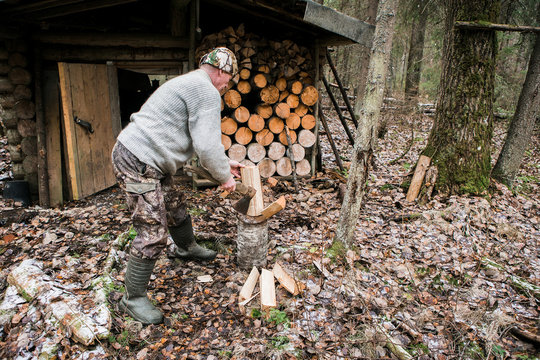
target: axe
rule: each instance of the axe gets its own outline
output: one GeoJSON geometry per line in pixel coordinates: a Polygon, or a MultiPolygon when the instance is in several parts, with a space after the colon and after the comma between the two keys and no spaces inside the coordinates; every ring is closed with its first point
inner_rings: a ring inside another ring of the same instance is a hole
{"type": "MultiPolygon", "coordinates": [[[[234,204],[232,205],[235,210],[244,215],[246,215],[249,208],[250,202],[256,193],[255,189],[240,182],[236,182],[236,192],[244,196],[234,204]]],[[[184,170],[195,174],[209,180],[217,185],[222,185],[219,181],[213,178],[211,174],[208,171],[201,167],[193,167],[189,165],[184,165],[184,170]]]]}

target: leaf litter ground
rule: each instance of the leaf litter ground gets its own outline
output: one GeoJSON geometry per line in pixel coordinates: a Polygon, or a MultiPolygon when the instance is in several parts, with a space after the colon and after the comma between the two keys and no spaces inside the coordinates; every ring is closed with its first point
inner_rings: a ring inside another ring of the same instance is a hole
{"type": "MultiPolygon", "coordinates": [[[[270,250],[268,256],[269,270],[277,260],[308,287],[300,296],[292,297],[278,286],[278,308],[268,320],[260,317],[257,300],[249,304],[246,316],[238,310],[237,296],[248,274],[235,265],[236,219],[228,199],[222,200],[215,189],[193,190],[186,183],[194,224],[204,243],[220,251],[216,260],[206,264],[178,261],[165,254],[158,261],[149,290],[152,299],[166,315],[165,324],[144,326],[119,313],[115,303],[121,298],[127,251],[119,251],[119,263],[111,273],[113,280],[108,299],[113,316],[111,336],[88,348],[77,343],[53,323],[48,322],[45,310],[16,296],[12,303],[13,313],[0,312],[0,358],[32,359],[44,353],[45,344],[54,344],[59,359],[376,359],[396,359],[388,342],[404,347],[412,357],[425,359],[496,358],[534,359],[538,354],[533,341],[522,334],[538,336],[540,268],[539,253],[539,135],[538,127],[521,168],[515,192],[496,184],[490,197],[436,197],[424,205],[406,203],[402,184],[427,141],[432,119],[428,117],[416,118],[412,148],[400,161],[390,165],[409,146],[412,117],[385,111],[389,131],[379,142],[364,204],[355,235],[355,247],[352,252],[331,244],[339,216],[340,192],[346,175],[336,170],[333,155],[324,134],[320,136],[324,168],[315,178],[301,180],[298,194],[290,182],[281,181],[275,188],[264,187],[267,202],[285,194],[288,207],[269,222],[270,250]]],[[[81,201],[72,202],[60,209],[29,208],[24,216],[6,221],[0,229],[0,289],[8,299],[7,275],[22,261],[31,258],[42,261],[44,273],[82,297],[91,292],[91,281],[100,276],[113,240],[130,228],[130,220],[120,192],[113,188],[81,201]]],[[[330,127],[346,164],[351,150],[335,116],[330,117],[330,127]]],[[[505,124],[497,122],[494,140],[495,160],[502,145],[505,124]]],[[[15,203],[2,199],[1,212],[21,210],[15,203]]],[[[4,156],[3,169],[9,169],[9,158],[4,156]]]]}

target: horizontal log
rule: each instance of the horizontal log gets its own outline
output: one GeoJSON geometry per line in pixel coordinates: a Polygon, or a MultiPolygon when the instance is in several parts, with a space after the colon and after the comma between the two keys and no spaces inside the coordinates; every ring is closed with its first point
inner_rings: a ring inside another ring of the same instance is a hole
{"type": "Polygon", "coordinates": [[[242,127],[237,130],[235,134],[235,138],[236,142],[242,145],[246,145],[250,143],[253,137],[252,131],[247,127],[242,127]]]}
{"type": "Polygon", "coordinates": [[[268,146],[269,145],[273,142],[274,138],[274,134],[268,129],[263,129],[255,135],[256,139],[256,141],[260,144],[264,146],[268,146]]]}
{"type": "Polygon", "coordinates": [[[512,25],[491,23],[481,22],[483,23],[464,21],[455,21],[455,27],[460,29],[475,30],[489,30],[506,31],[529,32],[540,32],[540,27],[528,26],[512,25]]]}
{"type": "Polygon", "coordinates": [[[43,60],[54,61],[143,61],[147,60],[156,61],[168,60],[181,61],[188,61],[188,50],[181,48],[142,48],[120,47],[94,47],[53,45],[51,46],[46,46],[41,49],[41,55],[43,60]]]}
{"type": "Polygon", "coordinates": [[[248,145],[247,150],[247,156],[252,162],[257,163],[261,161],[266,155],[266,150],[264,146],[258,143],[252,143],[248,145]]]}
{"type": "Polygon", "coordinates": [[[252,131],[257,133],[258,132],[264,129],[265,123],[264,118],[257,114],[252,114],[249,119],[248,122],[248,126],[252,131]]]}
{"type": "Polygon", "coordinates": [[[265,158],[258,163],[259,170],[261,177],[266,178],[268,178],[274,175],[276,171],[276,166],[275,162],[271,159],[269,158],[265,158]]]}
{"type": "Polygon", "coordinates": [[[81,46],[114,47],[120,47],[125,46],[135,48],[176,48],[189,49],[189,39],[162,34],[119,33],[83,33],[79,34],[69,33],[45,33],[41,32],[34,35],[33,40],[46,44],[76,45],[81,46]]]}
{"type": "Polygon", "coordinates": [[[240,162],[244,160],[246,158],[247,150],[245,146],[238,144],[234,144],[229,148],[228,153],[228,157],[232,160],[234,160],[240,162]]]}

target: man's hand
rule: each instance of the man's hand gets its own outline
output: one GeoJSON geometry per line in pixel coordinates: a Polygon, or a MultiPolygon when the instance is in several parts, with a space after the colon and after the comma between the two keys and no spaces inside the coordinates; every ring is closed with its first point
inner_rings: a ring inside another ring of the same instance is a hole
{"type": "Polygon", "coordinates": [[[229,192],[233,192],[235,190],[236,186],[236,182],[232,176],[224,183],[220,187],[229,192]]]}
{"type": "Polygon", "coordinates": [[[237,177],[241,177],[240,168],[242,168],[246,166],[238,162],[234,160],[229,160],[229,164],[231,168],[231,174],[232,174],[237,177]]]}

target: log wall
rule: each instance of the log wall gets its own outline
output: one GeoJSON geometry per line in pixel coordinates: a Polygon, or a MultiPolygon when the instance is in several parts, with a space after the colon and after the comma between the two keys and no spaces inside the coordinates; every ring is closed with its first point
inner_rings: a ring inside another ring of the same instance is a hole
{"type": "Polygon", "coordinates": [[[33,94],[33,73],[31,69],[31,62],[28,45],[24,39],[11,39],[0,42],[0,123],[7,138],[9,151],[12,163],[13,180],[28,180],[31,192],[35,199],[38,192],[37,157],[37,140],[35,114],[35,104],[33,94]]]}
{"type": "Polygon", "coordinates": [[[297,44],[290,40],[274,40],[246,32],[244,26],[240,25],[237,29],[230,27],[218,33],[210,34],[203,39],[195,54],[197,60],[206,53],[216,47],[223,46],[227,47],[235,53],[239,64],[239,73],[230,83],[222,98],[222,141],[229,157],[247,165],[259,165],[261,177],[280,176],[289,176],[296,167],[299,176],[308,175],[312,172],[310,158],[316,145],[315,124],[315,108],[319,95],[315,84],[316,72],[316,63],[312,49],[297,44]],[[299,166],[294,167],[291,163],[291,157],[299,166]],[[293,147],[301,147],[304,151],[293,150],[293,147]]]}

